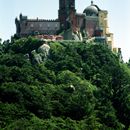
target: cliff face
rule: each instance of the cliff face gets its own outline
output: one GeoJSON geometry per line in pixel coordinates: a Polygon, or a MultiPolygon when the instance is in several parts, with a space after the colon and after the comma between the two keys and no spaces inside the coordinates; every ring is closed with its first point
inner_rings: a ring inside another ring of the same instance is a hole
{"type": "Polygon", "coordinates": [[[19,129],[30,129],[35,130],[39,129],[66,130],[70,129],[75,130],[95,129],[100,130],[123,130],[124,128],[128,129],[130,122],[130,104],[129,99],[130,91],[130,70],[125,64],[121,63],[116,55],[111,52],[106,45],[98,43],[90,44],[82,42],[64,41],[48,43],[47,48],[41,48],[44,42],[30,37],[14,40],[10,43],[6,42],[0,45],[0,109],[0,126],[2,130],[19,129]],[[47,54],[44,60],[37,62],[35,58],[34,53],[43,57],[44,52],[47,54]]]}

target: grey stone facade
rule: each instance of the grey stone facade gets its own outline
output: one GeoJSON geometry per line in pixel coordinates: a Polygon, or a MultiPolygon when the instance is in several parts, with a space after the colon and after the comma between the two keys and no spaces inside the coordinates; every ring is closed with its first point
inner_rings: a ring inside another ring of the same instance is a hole
{"type": "Polygon", "coordinates": [[[21,37],[27,36],[30,35],[42,34],[53,35],[57,33],[57,32],[60,28],[60,22],[57,20],[51,20],[35,19],[27,19],[27,16],[22,16],[22,15],[21,13],[18,21],[17,17],[15,20],[16,26],[17,31],[16,29],[16,34],[20,36],[21,37]]]}

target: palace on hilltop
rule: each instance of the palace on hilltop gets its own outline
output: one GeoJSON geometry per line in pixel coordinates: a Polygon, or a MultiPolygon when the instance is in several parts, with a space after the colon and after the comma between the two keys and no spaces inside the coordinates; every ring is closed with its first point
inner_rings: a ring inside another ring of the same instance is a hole
{"type": "Polygon", "coordinates": [[[16,27],[16,35],[20,37],[25,37],[31,35],[38,35],[53,36],[57,35],[62,36],[64,40],[81,40],[90,39],[94,37],[97,41],[100,41],[108,43],[108,45],[112,50],[114,49],[113,44],[113,33],[110,33],[109,30],[108,24],[108,20],[107,16],[108,12],[105,10],[100,9],[100,8],[91,1],[91,4],[85,8],[83,12],[81,13],[77,13],[75,6],[75,0],[59,0],[59,3],[58,18],[54,20],[38,19],[40,18],[34,19],[28,19],[27,16],[23,16],[21,13],[18,20],[18,18],[15,19],[16,27]]]}

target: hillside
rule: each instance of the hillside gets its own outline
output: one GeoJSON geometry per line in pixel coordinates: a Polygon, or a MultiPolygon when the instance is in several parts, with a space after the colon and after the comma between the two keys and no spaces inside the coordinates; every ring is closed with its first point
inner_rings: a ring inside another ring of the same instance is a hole
{"type": "Polygon", "coordinates": [[[40,47],[44,42],[30,37],[16,40],[12,40],[12,42],[7,41],[0,45],[0,129],[3,130],[124,130],[124,129],[128,130],[130,126],[130,68],[125,64],[120,62],[117,56],[108,49],[106,45],[102,45],[99,43],[93,43],[63,42],[51,42],[43,48],[40,47]]]}

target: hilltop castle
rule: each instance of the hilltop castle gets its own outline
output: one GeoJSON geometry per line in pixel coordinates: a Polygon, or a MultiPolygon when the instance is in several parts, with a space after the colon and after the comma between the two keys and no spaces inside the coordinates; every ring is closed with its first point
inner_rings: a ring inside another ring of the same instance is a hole
{"type": "Polygon", "coordinates": [[[109,47],[112,49],[113,49],[113,34],[109,32],[108,22],[107,17],[108,12],[106,10],[102,10],[96,5],[91,0],[91,5],[85,8],[83,12],[84,13],[77,13],[76,11],[75,4],[75,0],[59,0],[59,7],[58,14],[58,18],[54,20],[36,19],[28,19],[27,16],[23,16],[21,13],[18,20],[16,17],[15,21],[16,25],[16,35],[23,37],[31,35],[57,35],[59,34],[63,36],[65,40],[79,40],[88,39],[94,37],[98,40],[105,41],[107,42],[109,47]]]}

